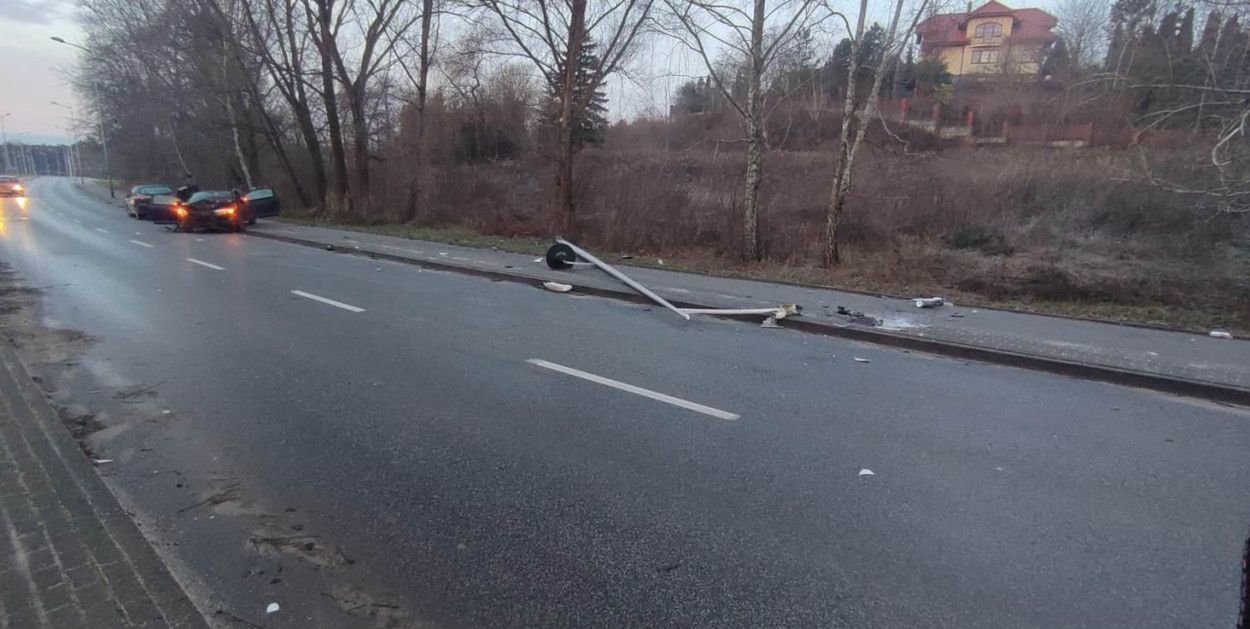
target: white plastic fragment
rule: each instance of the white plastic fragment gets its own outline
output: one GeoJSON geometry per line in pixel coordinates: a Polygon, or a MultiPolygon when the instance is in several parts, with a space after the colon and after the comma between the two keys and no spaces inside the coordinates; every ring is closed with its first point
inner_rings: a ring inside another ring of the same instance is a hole
{"type": "Polygon", "coordinates": [[[864,468],[859,471],[858,476],[862,477],[865,476],[874,476],[875,474],[871,469],[864,468]]]}
{"type": "Polygon", "coordinates": [[[280,606],[277,602],[273,602],[268,604],[265,610],[267,614],[272,614],[277,612],[280,610],[280,606]]]}
{"type": "Polygon", "coordinates": [[[917,298],[913,300],[916,308],[928,308],[941,307],[946,301],[941,297],[930,297],[928,298],[917,298]]]}
{"type": "Polygon", "coordinates": [[[572,290],[572,286],[571,285],[550,281],[545,281],[543,284],[544,288],[550,291],[560,293],[566,293],[572,290]]]}
{"type": "Polygon", "coordinates": [[[871,361],[870,359],[858,357],[853,357],[854,361],[860,363],[870,363],[871,361]]]}
{"type": "Polygon", "coordinates": [[[761,323],[760,327],[765,328],[780,328],[777,322],[777,316],[770,316],[761,323]]]}
{"type": "Polygon", "coordinates": [[[1215,338],[1228,339],[1232,339],[1233,337],[1230,332],[1219,330],[1213,330],[1209,332],[1209,336],[1215,338]]]}
{"type": "Polygon", "coordinates": [[[111,463],[115,460],[111,459],[92,459],[92,463],[96,465],[111,463]]]}

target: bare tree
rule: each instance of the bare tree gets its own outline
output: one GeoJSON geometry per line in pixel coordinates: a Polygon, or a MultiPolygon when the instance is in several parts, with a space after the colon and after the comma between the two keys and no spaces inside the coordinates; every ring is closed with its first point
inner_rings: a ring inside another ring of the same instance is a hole
{"type": "Polygon", "coordinates": [[[1107,36],[1108,4],[1105,0],[1062,0],[1056,10],[1058,21],[1057,31],[1062,39],[1067,53],[1070,67],[1066,69],[1070,72],[1093,66],[1103,54],[1107,36]]]}
{"type": "MultiPolygon", "coordinates": [[[[240,0],[241,26],[236,30],[244,34],[231,39],[256,59],[264,70],[270,83],[287,105],[299,136],[306,150],[311,167],[315,193],[319,207],[326,208],[328,183],[324,157],[309,95],[317,89],[309,83],[309,77],[305,67],[308,33],[300,16],[298,0],[240,0]]],[[[272,135],[278,135],[277,122],[269,115],[266,121],[272,135]]],[[[292,167],[287,166],[288,174],[297,185],[297,193],[304,194],[292,167]]],[[[253,97],[260,99],[259,90],[253,86],[253,97]]]]}
{"type": "Polygon", "coordinates": [[[341,4],[336,7],[336,0],[301,0],[310,37],[316,48],[319,64],[320,95],[324,110],[334,172],[334,187],[332,196],[328,195],[327,205],[333,211],[352,211],[352,206],[341,120],[335,86],[335,57],[338,44],[337,37],[346,16],[341,4]]]}
{"type": "MultiPolygon", "coordinates": [[[[369,82],[393,59],[391,55],[396,43],[417,20],[419,16],[404,10],[408,4],[403,0],[363,0],[363,7],[352,0],[345,0],[342,6],[356,14],[353,23],[360,27],[358,53],[354,60],[345,59],[343,43],[337,40],[327,41],[323,49],[331,56],[336,77],[343,84],[345,97],[352,118],[354,163],[356,170],[356,195],[361,202],[369,203],[369,120],[366,103],[369,82]]],[[[315,0],[319,2],[328,2],[333,0],[315,0]]]]}
{"type": "Polygon", "coordinates": [[[416,115],[415,136],[402,147],[406,157],[411,160],[413,166],[405,202],[399,213],[400,221],[410,221],[415,217],[422,178],[424,174],[426,122],[426,113],[428,101],[430,71],[436,51],[432,38],[436,37],[434,18],[441,10],[441,2],[434,0],[422,0],[417,44],[413,45],[409,38],[399,38],[408,44],[408,50],[397,53],[400,68],[412,84],[415,98],[410,103],[416,115]],[[406,59],[414,54],[417,62],[415,72],[406,59]]]}
{"type": "Polygon", "coordinates": [[[621,69],[641,31],[648,22],[654,0],[478,0],[480,7],[493,17],[501,30],[505,49],[494,52],[526,59],[545,77],[559,77],[559,140],[556,212],[566,230],[573,227],[573,162],[579,147],[574,140],[576,120],[580,118],[585,103],[578,103],[577,93],[596,90],[607,77],[621,69]],[[579,66],[583,61],[582,47],[590,38],[601,44],[592,68],[581,68],[589,73],[589,85],[577,86],[579,66]]]}
{"type": "Polygon", "coordinates": [[[827,211],[823,262],[826,267],[841,263],[839,226],[845,209],[846,200],[854,184],[854,164],[871,121],[876,114],[879,96],[887,68],[896,63],[907,42],[907,35],[911,33],[924,12],[928,0],[921,0],[905,30],[900,35],[899,26],[906,0],[895,0],[891,19],[881,54],[873,68],[874,81],[862,103],[856,89],[856,78],[860,70],[858,57],[865,30],[865,18],[868,7],[868,0],[861,0],[848,63],[848,74],[841,126],[834,166],[835,168],[830,203],[827,211]]]}
{"type": "Polygon", "coordinates": [[[766,116],[763,85],[764,77],[778,56],[799,31],[832,14],[817,11],[824,6],[822,0],[774,0],[771,4],[766,0],[666,0],[669,12],[676,24],[672,34],[702,60],[712,82],[742,120],[746,128],[746,164],[743,204],[743,240],[740,253],[749,260],[759,260],[762,254],[759,242],[759,194],[763,176],[764,127],[766,116]],[[730,54],[745,72],[746,96],[735,95],[723,72],[713,60],[716,49],[730,54]]]}

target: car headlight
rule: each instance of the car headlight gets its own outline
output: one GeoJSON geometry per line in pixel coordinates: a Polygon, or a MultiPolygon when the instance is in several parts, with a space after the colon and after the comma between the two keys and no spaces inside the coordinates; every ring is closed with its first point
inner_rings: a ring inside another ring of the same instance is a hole
{"type": "Polygon", "coordinates": [[[236,210],[234,206],[230,206],[222,208],[217,209],[213,212],[218,216],[232,216],[235,214],[236,210]]]}
{"type": "Polygon", "coordinates": [[[20,184],[14,184],[13,189],[15,191],[20,192],[24,190],[24,187],[20,184]]]}

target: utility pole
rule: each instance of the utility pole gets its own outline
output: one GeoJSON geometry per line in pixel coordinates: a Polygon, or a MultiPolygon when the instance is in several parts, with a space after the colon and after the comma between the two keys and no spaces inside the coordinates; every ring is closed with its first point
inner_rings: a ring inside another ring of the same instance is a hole
{"type": "Polygon", "coordinates": [[[10,159],[9,146],[6,132],[4,126],[4,119],[12,114],[7,112],[0,115],[0,139],[2,139],[4,147],[4,167],[3,172],[7,173],[10,169],[10,159]]]}
{"type": "MultiPolygon", "coordinates": [[[[99,86],[94,80],[90,80],[96,105],[98,116],[99,131],[103,154],[105,174],[108,182],[110,198],[115,198],[115,190],[110,168],[107,135],[105,130],[103,104],[100,98],[99,86]]],[[[69,42],[58,36],[53,36],[49,39],[53,41],[76,48],[87,53],[91,53],[86,47],[73,43],[69,42]]]]}

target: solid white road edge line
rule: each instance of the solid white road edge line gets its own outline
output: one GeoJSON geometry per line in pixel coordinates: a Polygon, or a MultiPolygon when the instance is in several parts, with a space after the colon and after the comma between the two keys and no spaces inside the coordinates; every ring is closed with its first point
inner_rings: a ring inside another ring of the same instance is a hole
{"type": "Polygon", "coordinates": [[[130,242],[143,247],[150,248],[154,248],[154,245],[149,244],[135,239],[131,239],[130,242]]]}
{"type": "Polygon", "coordinates": [[[317,295],[298,290],[291,290],[290,292],[295,295],[356,313],[364,312],[365,309],[317,295]]]}
{"type": "Polygon", "coordinates": [[[638,395],[724,420],[731,421],[739,419],[740,415],[685,400],[593,374],[540,359],[528,359],[527,362],[533,365],[638,395]]]}
{"type": "Polygon", "coordinates": [[[192,258],[186,258],[186,260],[195,264],[203,266],[212,269],[220,271],[225,271],[224,267],[223,267],[210,263],[192,258]]]}

